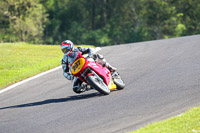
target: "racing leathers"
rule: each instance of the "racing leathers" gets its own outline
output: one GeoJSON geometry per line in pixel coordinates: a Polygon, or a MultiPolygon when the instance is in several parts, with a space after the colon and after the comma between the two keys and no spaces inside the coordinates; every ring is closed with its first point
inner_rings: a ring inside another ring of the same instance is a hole
{"type": "MultiPolygon", "coordinates": [[[[69,72],[70,68],[69,64],[72,64],[75,60],[78,52],[80,52],[83,54],[81,55],[87,54],[89,54],[87,55],[95,60],[93,61],[95,61],[103,66],[107,67],[111,72],[116,70],[117,69],[113,67],[108,63],[107,63],[105,59],[102,55],[98,54],[95,53],[93,48],[88,48],[78,47],[74,49],[70,55],[66,56],[64,54],[62,61],[63,74],[65,78],[66,77],[69,80],[73,80],[74,78],[74,76],[69,72]]],[[[92,88],[89,87],[89,86],[77,77],[76,76],[74,82],[73,87],[73,91],[76,93],[80,93],[92,88]]]]}

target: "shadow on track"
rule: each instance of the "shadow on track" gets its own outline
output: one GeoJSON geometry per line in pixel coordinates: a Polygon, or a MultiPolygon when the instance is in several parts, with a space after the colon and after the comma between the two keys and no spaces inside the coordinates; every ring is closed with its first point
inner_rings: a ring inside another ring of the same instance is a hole
{"type": "Polygon", "coordinates": [[[66,98],[50,99],[45,100],[43,101],[35,102],[24,104],[11,106],[5,107],[0,108],[0,110],[6,109],[19,108],[30,107],[34,106],[38,106],[47,104],[56,103],[67,102],[79,100],[92,98],[96,97],[105,96],[101,94],[97,92],[98,93],[85,94],[70,96],[66,98]]]}

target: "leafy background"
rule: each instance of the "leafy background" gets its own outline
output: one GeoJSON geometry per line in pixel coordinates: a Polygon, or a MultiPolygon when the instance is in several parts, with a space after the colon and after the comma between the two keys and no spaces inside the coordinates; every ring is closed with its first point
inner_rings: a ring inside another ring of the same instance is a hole
{"type": "Polygon", "coordinates": [[[198,34],[200,33],[200,0],[33,0],[0,0],[0,42],[14,42],[19,41],[44,44],[60,44],[60,42],[66,39],[70,39],[77,44],[89,44],[97,46],[102,46],[120,44],[143,41],[167,38],[175,37],[198,34]]]}

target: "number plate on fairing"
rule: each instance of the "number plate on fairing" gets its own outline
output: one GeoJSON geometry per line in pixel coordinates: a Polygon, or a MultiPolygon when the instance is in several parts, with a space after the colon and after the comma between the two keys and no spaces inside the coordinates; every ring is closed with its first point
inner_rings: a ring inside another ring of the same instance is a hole
{"type": "Polygon", "coordinates": [[[71,71],[73,75],[77,74],[79,71],[80,73],[80,71],[84,65],[85,63],[85,59],[84,58],[80,58],[78,59],[73,63],[71,67],[71,71]]]}

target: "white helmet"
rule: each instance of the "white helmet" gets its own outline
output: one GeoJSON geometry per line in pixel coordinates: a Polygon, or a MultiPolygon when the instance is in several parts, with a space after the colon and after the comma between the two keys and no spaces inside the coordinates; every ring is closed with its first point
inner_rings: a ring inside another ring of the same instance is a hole
{"type": "Polygon", "coordinates": [[[63,41],[61,45],[61,49],[65,56],[66,56],[70,55],[73,50],[74,52],[74,45],[70,40],[66,40],[64,41],[63,41]]]}

